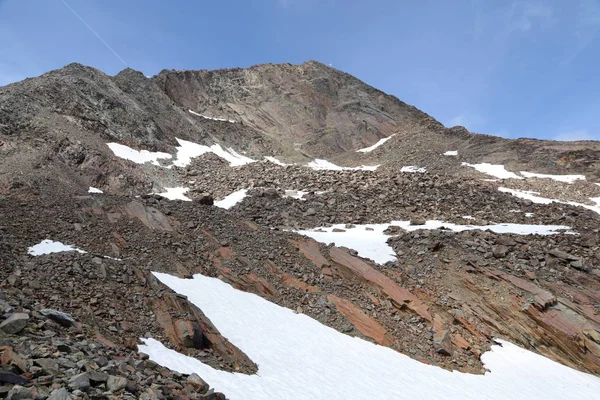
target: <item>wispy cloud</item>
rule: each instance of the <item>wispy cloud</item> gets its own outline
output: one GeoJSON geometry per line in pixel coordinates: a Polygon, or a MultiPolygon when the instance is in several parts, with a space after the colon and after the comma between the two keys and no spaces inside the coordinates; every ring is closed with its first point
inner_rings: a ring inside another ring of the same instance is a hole
{"type": "Polygon", "coordinates": [[[596,140],[600,139],[600,135],[594,135],[590,133],[586,130],[576,130],[574,131],[561,133],[556,135],[551,139],[561,141],[569,141],[590,140],[596,140]]]}
{"type": "Polygon", "coordinates": [[[578,0],[577,9],[576,23],[573,35],[574,41],[573,51],[564,59],[561,65],[564,66],[572,62],[597,36],[600,30],[600,1],[596,0],[578,0]]]}
{"type": "Polygon", "coordinates": [[[508,25],[507,29],[508,33],[517,32],[527,32],[536,27],[542,27],[547,26],[555,22],[554,9],[545,2],[538,0],[526,0],[524,1],[517,1],[512,3],[512,8],[508,20],[508,25]]]}

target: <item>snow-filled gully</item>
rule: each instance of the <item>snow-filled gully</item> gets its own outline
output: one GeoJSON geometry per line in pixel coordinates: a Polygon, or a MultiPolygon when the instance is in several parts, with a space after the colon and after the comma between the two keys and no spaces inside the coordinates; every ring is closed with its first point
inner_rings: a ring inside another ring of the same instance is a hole
{"type": "Polygon", "coordinates": [[[391,349],[340,333],[303,314],[299,314],[270,302],[256,295],[240,291],[217,279],[198,275],[191,279],[183,279],[160,273],[153,273],[159,280],[200,308],[226,338],[251,358],[259,366],[257,375],[247,375],[216,370],[198,360],[169,349],[156,340],[148,338],[138,347],[140,351],[149,355],[153,361],[181,373],[197,373],[217,391],[223,392],[232,400],[292,399],[297,400],[330,399],[346,400],[371,398],[425,400],[437,399],[458,400],[535,400],[594,399],[600,392],[600,379],[564,366],[541,356],[501,340],[480,357],[488,371],[484,376],[449,371],[421,363],[391,349]]]}

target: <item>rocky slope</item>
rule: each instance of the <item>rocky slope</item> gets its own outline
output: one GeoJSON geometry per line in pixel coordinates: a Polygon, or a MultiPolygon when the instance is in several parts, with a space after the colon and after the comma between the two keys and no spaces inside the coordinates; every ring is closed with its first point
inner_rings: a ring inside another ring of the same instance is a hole
{"type": "Polygon", "coordinates": [[[252,374],[261,368],[228,341],[198,308],[154,279],[153,271],[188,277],[197,273],[220,278],[238,288],[307,315],[339,331],[384,345],[427,363],[471,373],[484,372],[480,358],[495,338],[503,338],[579,370],[600,375],[600,207],[593,208],[600,195],[597,163],[600,147],[596,142],[558,143],[525,139],[514,141],[469,133],[462,128],[447,129],[426,114],[335,69],[313,62],[298,65],[263,65],[241,70],[163,72],[151,79],[129,69],[113,77],[77,64],[0,89],[0,307],[1,396],[9,398],[219,398],[198,375],[184,376],[159,367],[135,351],[140,338],[150,337],[221,370],[252,374]],[[396,256],[381,264],[362,256],[358,250],[318,242],[293,231],[328,228],[335,224],[335,234],[351,235],[357,224],[386,224],[384,241],[396,256]],[[176,154],[177,139],[224,148],[258,161],[236,167],[210,151],[178,166],[170,160],[140,164],[116,156],[106,143],[118,143],[135,149],[176,154]],[[498,180],[462,163],[503,163],[509,170],[586,175],[573,183],[514,175],[498,180]],[[559,225],[555,235],[499,233],[490,229],[491,224],[559,225]],[[375,170],[316,170],[301,164],[320,157],[344,165],[382,165],[375,170]],[[44,240],[60,241],[84,250],[34,256],[28,249],[44,240]],[[147,193],[183,186],[190,201],[178,201],[147,193]],[[212,203],[242,189],[248,195],[226,211],[212,203]],[[386,137],[392,138],[371,152],[356,152],[386,137]],[[53,316],[66,312],[70,322],[64,326],[53,316]],[[259,160],[271,155],[294,166],[259,160]],[[423,172],[400,172],[407,165],[427,169],[423,172]],[[443,221],[438,229],[429,229],[426,220],[443,221]],[[471,224],[479,230],[453,231],[471,224]],[[102,189],[104,193],[87,193],[90,186],[102,189]],[[557,200],[540,202],[535,196],[557,200]],[[441,155],[455,149],[457,156],[441,155]]]}

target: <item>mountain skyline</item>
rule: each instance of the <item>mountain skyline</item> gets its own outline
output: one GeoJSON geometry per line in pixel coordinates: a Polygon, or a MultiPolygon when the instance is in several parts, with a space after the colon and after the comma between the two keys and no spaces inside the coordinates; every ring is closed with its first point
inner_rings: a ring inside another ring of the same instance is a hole
{"type": "Polygon", "coordinates": [[[600,103],[596,98],[600,83],[593,78],[599,45],[597,35],[600,24],[600,3],[596,0],[580,0],[567,6],[557,1],[525,1],[503,2],[461,1],[451,6],[431,1],[416,5],[382,1],[369,5],[331,1],[264,1],[250,5],[240,2],[202,5],[183,0],[172,8],[160,3],[103,1],[58,0],[46,2],[0,0],[0,33],[6,40],[0,59],[0,85],[39,75],[73,62],[89,65],[113,75],[128,66],[152,76],[163,69],[216,69],[285,62],[297,64],[314,59],[344,71],[428,113],[447,126],[462,125],[472,131],[512,138],[523,137],[564,140],[600,139],[600,124],[597,119],[600,103]]]}

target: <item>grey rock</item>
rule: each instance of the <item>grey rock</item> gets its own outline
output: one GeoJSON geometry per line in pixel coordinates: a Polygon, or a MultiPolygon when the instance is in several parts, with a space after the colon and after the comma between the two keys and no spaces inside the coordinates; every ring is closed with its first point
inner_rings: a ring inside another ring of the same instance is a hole
{"type": "Polygon", "coordinates": [[[107,382],[109,376],[107,373],[99,371],[90,371],[89,374],[89,378],[92,383],[96,383],[107,382]]]}
{"type": "Polygon", "coordinates": [[[69,327],[75,324],[75,320],[69,314],[59,311],[52,309],[44,309],[39,311],[41,314],[57,322],[63,326],[69,327]]]}
{"type": "Polygon", "coordinates": [[[123,377],[118,376],[114,376],[110,375],[112,376],[108,376],[107,383],[107,390],[113,392],[119,391],[120,390],[126,387],[127,383],[127,379],[123,377]]]}
{"type": "Polygon", "coordinates": [[[40,358],[42,359],[38,359],[34,360],[34,364],[40,366],[45,374],[50,375],[58,375],[59,371],[59,367],[58,363],[54,360],[49,358],[40,358]]]}
{"type": "Polygon", "coordinates": [[[80,374],[76,375],[70,379],[68,386],[70,389],[75,390],[80,390],[85,392],[85,391],[89,389],[90,385],[89,373],[85,372],[80,374]]]}
{"type": "Polygon", "coordinates": [[[52,391],[50,395],[47,400],[68,400],[72,399],[72,397],[66,388],[60,388],[52,391]]]}
{"type": "Polygon", "coordinates": [[[37,391],[35,387],[26,388],[17,384],[16,386],[12,387],[8,393],[6,399],[9,400],[28,400],[35,399],[37,395],[37,391]]]}
{"type": "Polygon", "coordinates": [[[23,330],[26,326],[29,320],[29,315],[25,313],[14,313],[8,318],[0,324],[0,330],[1,330],[8,334],[14,334],[18,333],[23,330]]]}
{"type": "Polygon", "coordinates": [[[499,246],[494,246],[492,249],[492,255],[496,258],[502,258],[506,257],[509,252],[509,248],[505,245],[497,245],[499,246]]]}
{"type": "Polygon", "coordinates": [[[208,388],[209,386],[198,374],[194,373],[188,376],[187,381],[187,382],[193,385],[201,392],[208,388]]]}

